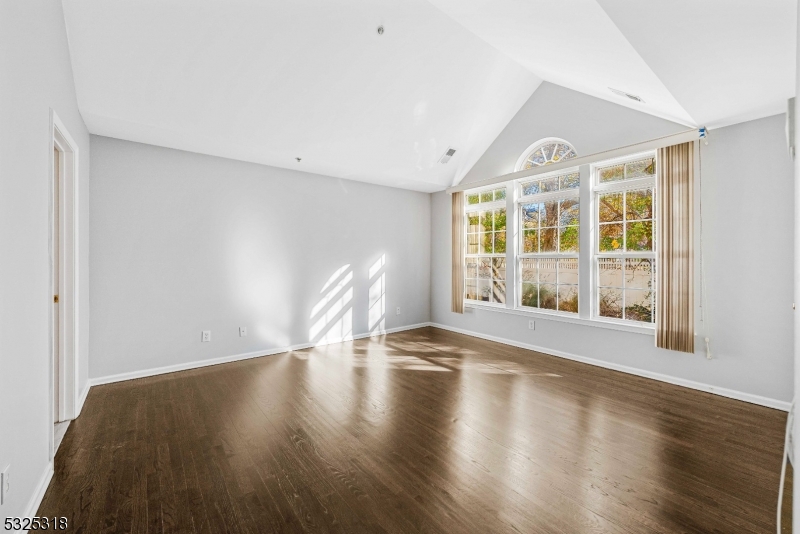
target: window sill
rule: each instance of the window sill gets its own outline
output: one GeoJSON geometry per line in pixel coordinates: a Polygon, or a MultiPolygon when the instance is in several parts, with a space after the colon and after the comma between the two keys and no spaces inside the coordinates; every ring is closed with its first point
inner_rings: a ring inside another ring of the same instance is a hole
{"type": "Polygon", "coordinates": [[[550,313],[538,311],[530,311],[518,308],[508,308],[502,305],[494,304],[480,304],[472,302],[465,302],[465,309],[484,310],[528,317],[539,319],[576,324],[587,326],[627,332],[648,335],[654,335],[655,331],[654,325],[650,326],[630,324],[626,324],[600,319],[589,319],[564,315],[556,313],[550,313]]]}

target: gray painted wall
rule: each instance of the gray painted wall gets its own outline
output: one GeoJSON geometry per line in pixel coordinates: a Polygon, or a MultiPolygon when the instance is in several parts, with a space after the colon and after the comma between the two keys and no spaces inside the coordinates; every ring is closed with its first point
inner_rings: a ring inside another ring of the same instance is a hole
{"type": "Polygon", "coordinates": [[[548,137],[558,137],[569,141],[580,155],[587,155],[690,129],[688,127],[674,123],[549,83],[544,82],[515,116],[464,178],[461,183],[469,183],[513,172],[515,163],[525,149],[538,140],[548,137]]]}
{"type": "MultiPolygon", "coordinates": [[[[703,238],[709,322],[705,326],[697,320],[697,354],[691,355],[654,348],[653,336],[536,318],[536,331],[527,330],[528,318],[495,311],[478,310],[460,315],[450,312],[450,198],[445,192],[432,195],[432,322],[659,374],[784,401],[793,399],[792,325],[793,197],[792,163],[786,148],[783,116],[776,116],[711,131],[709,146],[701,145],[702,166],[703,238]],[[711,340],[712,360],[706,361],[702,339],[707,331],[711,340]]],[[[685,128],[555,86],[544,83],[467,176],[468,181],[509,172],[524,149],[539,138],[556,135],[575,143],[580,155],[656,137],[685,128]]]]}
{"type": "Polygon", "coordinates": [[[81,330],[78,361],[81,392],[87,381],[89,308],[88,304],[89,212],[89,134],[78,111],[61,3],[50,0],[31,0],[23,2],[0,2],[0,160],[0,337],[0,469],[10,464],[12,485],[9,501],[0,508],[0,517],[23,515],[49,463],[49,434],[52,427],[50,408],[50,322],[51,294],[50,223],[51,171],[50,108],[55,110],[78,145],[80,153],[80,283],[84,297],[81,301],[81,330]]]}
{"type": "Polygon", "coordinates": [[[385,274],[386,329],[430,321],[430,195],[219,158],[92,135],[92,239],[96,251],[91,260],[92,306],[90,377],[100,377],[319,341],[323,333],[312,331],[320,316],[337,305],[338,299],[352,287],[352,300],[323,324],[337,325],[338,318],[352,314],[352,334],[367,333],[371,286],[381,274],[385,274]],[[315,307],[331,289],[322,290],[331,276],[345,266],[350,265],[336,278],[346,282],[342,291],[314,315],[315,307]],[[369,274],[370,268],[385,254],[385,264],[373,278],[369,274]],[[200,343],[202,329],[212,331],[211,343],[200,343]],[[238,326],[248,327],[248,337],[238,337],[238,326]]]}

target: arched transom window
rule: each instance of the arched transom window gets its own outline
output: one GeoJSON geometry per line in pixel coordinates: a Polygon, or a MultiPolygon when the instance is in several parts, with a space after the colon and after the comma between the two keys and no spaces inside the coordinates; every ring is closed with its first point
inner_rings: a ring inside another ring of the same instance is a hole
{"type": "Polygon", "coordinates": [[[535,167],[547,165],[576,157],[577,153],[572,145],[563,139],[555,138],[547,138],[536,142],[529,147],[518,160],[514,171],[526,170],[535,167]]]}

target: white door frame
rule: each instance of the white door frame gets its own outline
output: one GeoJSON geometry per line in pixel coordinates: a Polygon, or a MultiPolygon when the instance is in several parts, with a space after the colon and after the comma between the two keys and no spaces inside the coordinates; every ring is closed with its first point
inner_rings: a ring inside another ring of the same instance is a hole
{"type": "Polygon", "coordinates": [[[50,320],[50,445],[50,457],[54,458],[54,422],[75,419],[78,406],[79,300],[79,247],[78,216],[79,182],[78,178],[79,150],[78,146],[54,110],[50,109],[50,133],[48,146],[50,195],[50,253],[51,275],[50,320]],[[54,263],[53,248],[55,224],[54,217],[56,200],[53,181],[55,166],[53,151],[54,146],[61,153],[59,209],[61,234],[59,252],[62,267],[59,283],[59,324],[55,324],[52,298],[55,288],[54,274],[60,271],[54,263]],[[59,414],[54,413],[55,377],[55,357],[59,356],[59,414]],[[59,333],[59,348],[54,345],[55,328],[59,333]]]}

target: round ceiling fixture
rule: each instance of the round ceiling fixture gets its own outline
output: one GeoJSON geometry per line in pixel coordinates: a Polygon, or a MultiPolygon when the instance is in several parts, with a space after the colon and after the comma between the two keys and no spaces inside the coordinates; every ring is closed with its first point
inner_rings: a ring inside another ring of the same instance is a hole
{"type": "Polygon", "coordinates": [[[381,35],[384,33],[384,28],[382,25],[377,28],[377,32],[380,36],[381,35]]]}

